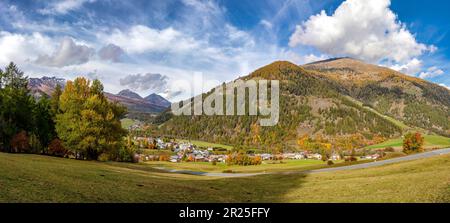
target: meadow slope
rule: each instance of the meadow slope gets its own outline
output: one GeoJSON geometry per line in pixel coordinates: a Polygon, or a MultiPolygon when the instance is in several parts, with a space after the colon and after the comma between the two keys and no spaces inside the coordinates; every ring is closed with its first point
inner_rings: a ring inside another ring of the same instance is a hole
{"type": "Polygon", "coordinates": [[[450,155],[446,155],[420,160],[406,162],[367,169],[305,175],[301,174],[281,174],[265,175],[243,178],[216,178],[167,173],[156,170],[147,165],[110,162],[106,163],[91,161],[81,161],[34,155],[12,154],[0,153],[0,202],[450,202],[450,155]]]}

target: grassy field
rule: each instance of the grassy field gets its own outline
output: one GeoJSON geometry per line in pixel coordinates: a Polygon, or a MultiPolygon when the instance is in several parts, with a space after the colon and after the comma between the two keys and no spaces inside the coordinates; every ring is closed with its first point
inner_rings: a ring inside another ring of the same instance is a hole
{"type": "Polygon", "coordinates": [[[134,125],[135,121],[131,119],[127,118],[125,118],[121,120],[122,127],[126,129],[127,129],[133,125],[134,125]]]}
{"type": "MultiPolygon", "coordinates": [[[[432,148],[434,147],[439,148],[443,148],[450,147],[450,138],[434,135],[424,135],[425,141],[424,147],[428,148],[432,148]]],[[[366,147],[366,148],[371,149],[377,149],[389,147],[399,148],[402,147],[403,139],[404,138],[395,138],[397,139],[392,139],[382,143],[366,147]]]]}
{"type": "Polygon", "coordinates": [[[232,165],[234,166],[229,166],[224,163],[217,163],[217,165],[213,165],[208,162],[184,162],[180,163],[160,162],[147,162],[145,163],[151,166],[164,167],[171,169],[184,170],[199,171],[214,172],[218,172],[231,171],[237,173],[243,173],[266,172],[274,172],[294,170],[298,170],[315,169],[320,168],[327,167],[326,163],[320,160],[283,160],[282,163],[272,163],[265,161],[260,165],[242,166],[232,165]]]}
{"type": "Polygon", "coordinates": [[[189,142],[199,147],[205,147],[203,148],[212,147],[216,147],[225,149],[229,150],[233,148],[232,146],[222,144],[206,142],[205,141],[193,140],[189,140],[179,139],[176,141],[185,142],[189,142]]]}
{"type": "Polygon", "coordinates": [[[166,173],[156,170],[145,164],[105,163],[90,161],[81,161],[34,155],[12,154],[0,153],[0,202],[342,202],[450,202],[450,155],[443,155],[438,157],[395,164],[367,169],[306,175],[302,174],[272,174],[243,178],[217,178],[166,173]]]}

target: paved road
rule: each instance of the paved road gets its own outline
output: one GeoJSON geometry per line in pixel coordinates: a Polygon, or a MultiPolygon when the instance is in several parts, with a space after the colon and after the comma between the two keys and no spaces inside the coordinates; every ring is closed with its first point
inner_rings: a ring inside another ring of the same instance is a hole
{"type": "MultiPolygon", "coordinates": [[[[270,174],[298,174],[301,173],[309,174],[313,173],[330,172],[345,170],[350,170],[361,169],[380,166],[388,164],[427,158],[441,155],[446,154],[450,154],[450,148],[442,149],[416,154],[390,159],[366,163],[347,166],[328,168],[319,169],[303,171],[274,172],[270,174]]],[[[260,175],[265,174],[269,174],[264,172],[260,173],[220,173],[204,172],[184,170],[178,170],[170,169],[162,167],[154,167],[171,173],[175,173],[195,175],[201,176],[220,177],[246,177],[260,175]]]]}

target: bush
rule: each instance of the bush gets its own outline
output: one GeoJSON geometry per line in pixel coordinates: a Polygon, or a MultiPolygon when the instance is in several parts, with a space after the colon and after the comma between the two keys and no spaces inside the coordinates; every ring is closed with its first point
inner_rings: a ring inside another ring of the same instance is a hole
{"type": "Polygon", "coordinates": [[[395,152],[395,149],[392,147],[387,147],[383,150],[386,152],[395,152]]]}
{"type": "Polygon", "coordinates": [[[64,157],[69,154],[68,150],[63,147],[61,140],[57,139],[53,139],[50,143],[48,149],[48,154],[54,156],[60,157],[64,157]]]}
{"type": "Polygon", "coordinates": [[[227,165],[241,165],[245,166],[250,165],[260,165],[262,162],[262,158],[259,156],[249,156],[245,153],[241,151],[240,152],[236,152],[228,155],[226,161],[227,165]]]}
{"type": "Polygon", "coordinates": [[[417,132],[413,134],[411,133],[406,134],[403,141],[403,152],[408,153],[419,152],[423,152],[424,138],[419,132],[417,132]]]}
{"type": "Polygon", "coordinates": [[[212,163],[212,165],[216,166],[217,165],[217,161],[215,160],[213,160],[212,163]]]}
{"type": "Polygon", "coordinates": [[[21,131],[12,138],[11,143],[11,152],[16,153],[25,153],[30,152],[30,148],[29,139],[26,132],[25,131],[21,131]]]}
{"type": "Polygon", "coordinates": [[[102,153],[98,158],[98,161],[105,162],[110,160],[110,155],[106,153],[102,153]]]}
{"type": "Polygon", "coordinates": [[[334,165],[334,162],[332,160],[328,160],[327,163],[327,165],[334,165]]]}
{"type": "Polygon", "coordinates": [[[345,162],[353,162],[357,161],[357,158],[352,156],[350,157],[345,158],[345,162]]]}
{"type": "MultiPolygon", "coordinates": [[[[136,155],[136,148],[133,146],[121,146],[119,149],[118,155],[115,159],[116,161],[127,162],[136,162],[135,153],[136,155]]],[[[110,154],[110,159],[114,159],[111,156],[110,154]]]]}
{"type": "Polygon", "coordinates": [[[170,159],[169,155],[167,154],[162,154],[160,155],[159,156],[159,161],[169,161],[170,159]]]}

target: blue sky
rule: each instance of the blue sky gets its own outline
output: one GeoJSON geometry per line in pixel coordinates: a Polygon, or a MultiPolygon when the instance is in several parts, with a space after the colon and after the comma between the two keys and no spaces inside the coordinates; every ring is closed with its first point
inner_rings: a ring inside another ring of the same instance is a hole
{"type": "MultiPolygon", "coordinates": [[[[277,60],[287,60],[301,64],[332,57],[349,56],[368,62],[385,66],[450,87],[449,68],[450,53],[449,18],[450,1],[435,1],[431,4],[424,0],[322,0],[270,0],[266,1],[242,0],[181,0],[151,1],[89,0],[36,1],[26,0],[17,1],[0,0],[0,66],[4,66],[10,61],[15,61],[30,77],[55,76],[71,79],[80,76],[99,79],[104,82],[106,90],[115,93],[128,87],[143,95],[158,93],[175,100],[190,96],[186,93],[187,87],[176,85],[176,80],[184,79],[189,80],[196,74],[202,73],[204,78],[223,82],[245,75],[259,67],[277,60]]],[[[213,81],[209,86],[202,86],[207,89],[213,86],[213,81]]]]}

